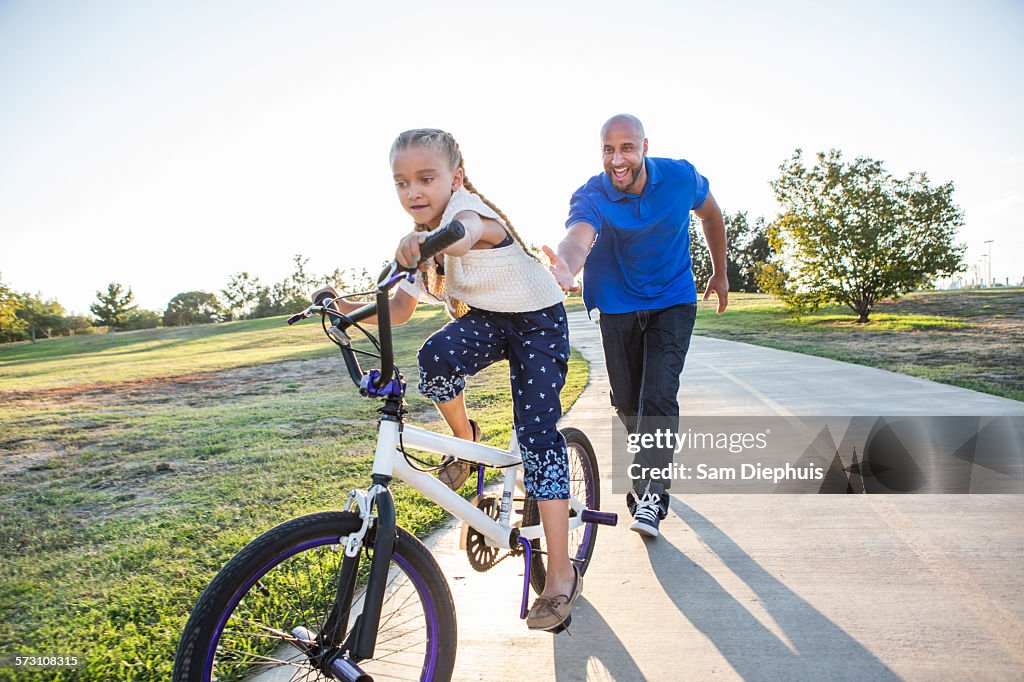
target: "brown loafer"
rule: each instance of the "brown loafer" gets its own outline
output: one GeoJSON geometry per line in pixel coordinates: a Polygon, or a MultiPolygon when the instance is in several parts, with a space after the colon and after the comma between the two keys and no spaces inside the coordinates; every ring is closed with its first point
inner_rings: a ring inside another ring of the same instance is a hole
{"type": "Polygon", "coordinates": [[[558,595],[551,597],[538,596],[531,608],[526,619],[528,628],[533,630],[554,631],[560,631],[570,624],[573,604],[582,592],[582,585],[583,579],[574,563],[575,583],[572,596],[558,595]]]}
{"type": "MultiPolygon", "coordinates": [[[[458,490],[466,481],[474,469],[474,465],[462,460],[458,460],[451,456],[446,456],[442,459],[441,467],[437,472],[437,478],[453,490],[458,490]]],[[[482,438],[482,430],[474,419],[469,420],[473,435],[473,442],[479,442],[482,438]]]]}

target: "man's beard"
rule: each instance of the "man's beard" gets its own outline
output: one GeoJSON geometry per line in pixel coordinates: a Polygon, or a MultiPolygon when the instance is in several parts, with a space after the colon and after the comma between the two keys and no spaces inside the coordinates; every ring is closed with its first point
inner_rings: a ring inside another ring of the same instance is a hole
{"type": "Polygon", "coordinates": [[[609,172],[608,173],[614,187],[618,190],[624,192],[628,192],[635,184],[643,168],[643,160],[638,167],[632,170],[629,182],[623,186],[617,185],[613,173],[609,172]]]}

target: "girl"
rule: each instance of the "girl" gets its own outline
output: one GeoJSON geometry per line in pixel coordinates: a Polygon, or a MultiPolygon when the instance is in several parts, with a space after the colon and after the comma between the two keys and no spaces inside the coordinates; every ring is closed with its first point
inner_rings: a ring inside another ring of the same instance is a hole
{"type": "MultiPolygon", "coordinates": [[[[413,217],[416,229],[401,240],[394,256],[401,266],[412,267],[419,263],[419,246],[431,232],[457,218],[465,227],[467,235],[429,263],[422,265],[417,284],[402,282],[390,302],[392,323],[401,324],[410,318],[420,300],[443,300],[454,319],[425,342],[418,353],[419,391],[434,402],[456,437],[479,442],[480,429],[467,415],[464,398],[465,379],[499,360],[509,360],[516,433],[524,461],[524,483],[529,497],[538,501],[548,552],[546,587],[531,608],[526,622],[531,629],[553,630],[567,619],[583,583],[568,555],[568,476],[566,446],[556,425],[561,415],[560,392],[564,384],[570,350],[563,292],[547,268],[530,253],[504,214],[477,191],[466,176],[462,155],[452,135],[438,129],[420,129],[403,132],[393,143],[390,156],[396,192],[404,209],[413,217]]],[[[459,488],[471,472],[469,463],[450,460],[438,477],[453,488],[459,488]]],[[[359,304],[337,301],[342,313],[356,309],[359,304]]]]}

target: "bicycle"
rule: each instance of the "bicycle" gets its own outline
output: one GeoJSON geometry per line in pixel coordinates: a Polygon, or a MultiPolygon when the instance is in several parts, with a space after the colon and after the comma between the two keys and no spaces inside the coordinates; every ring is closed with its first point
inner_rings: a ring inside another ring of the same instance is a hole
{"type": "MultiPolygon", "coordinates": [[[[544,586],[543,535],[537,503],[527,499],[519,474],[523,466],[514,430],[508,451],[406,425],[402,375],[394,365],[388,295],[391,288],[416,271],[391,263],[382,273],[373,292],[376,300],[346,315],[336,311],[329,296],[288,319],[288,325],[319,313],[325,333],[340,349],[349,375],[364,396],[380,399],[378,437],[369,489],[351,491],[343,511],[322,512],[292,519],[262,534],[235,555],[206,588],[193,610],[178,645],[173,677],[177,681],[281,679],[282,666],[292,666],[294,679],[334,679],[361,682],[378,678],[448,680],[454,670],[457,635],[456,615],[448,584],[434,558],[420,541],[396,524],[394,503],[388,485],[395,476],[463,521],[462,541],[474,570],[487,570],[510,554],[523,556],[525,567],[519,617],[525,619],[530,586],[539,593],[544,586]],[[466,460],[478,466],[476,495],[470,502],[434,477],[429,463],[405,451],[407,447],[466,460]],[[503,468],[505,473],[500,499],[484,492],[484,467],[503,468]],[[355,349],[347,331],[354,326],[370,340],[378,353],[355,349]],[[356,353],[380,359],[381,368],[363,372],[356,353]],[[379,339],[358,323],[376,315],[379,339]]],[[[599,511],[599,476],[593,447],[581,431],[569,428],[562,431],[568,447],[570,470],[570,553],[582,576],[594,551],[597,525],[616,525],[617,514],[599,511]]],[[[455,220],[422,243],[420,256],[426,260],[461,238],[465,228],[455,220]]]]}

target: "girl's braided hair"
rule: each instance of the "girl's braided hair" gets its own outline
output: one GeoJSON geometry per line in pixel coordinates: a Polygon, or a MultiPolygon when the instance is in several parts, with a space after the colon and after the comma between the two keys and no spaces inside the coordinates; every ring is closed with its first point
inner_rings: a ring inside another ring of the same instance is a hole
{"type": "MultiPolygon", "coordinates": [[[[463,170],[463,185],[467,191],[478,196],[486,205],[497,213],[508,232],[522,247],[527,254],[537,258],[520,237],[503,211],[478,191],[470,181],[465,172],[464,160],[457,142],[450,133],[437,129],[414,129],[402,133],[395,139],[390,152],[390,160],[392,165],[398,153],[407,148],[418,146],[426,146],[433,149],[448,162],[450,171],[463,170]]],[[[435,269],[431,268],[427,273],[425,281],[427,291],[437,299],[443,300],[445,296],[444,276],[437,274],[435,269]]],[[[448,297],[456,318],[465,314],[469,309],[465,303],[456,299],[448,297]]],[[[427,224],[415,223],[415,231],[429,231],[431,228],[427,224]]]]}

